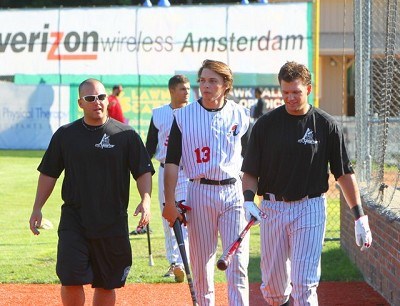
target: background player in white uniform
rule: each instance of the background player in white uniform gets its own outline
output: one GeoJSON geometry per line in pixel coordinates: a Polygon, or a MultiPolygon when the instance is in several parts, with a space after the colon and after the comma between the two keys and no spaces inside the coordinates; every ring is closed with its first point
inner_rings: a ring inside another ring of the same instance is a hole
{"type": "Polygon", "coordinates": [[[261,259],[262,281],[261,290],[266,301],[271,305],[289,305],[289,294],[293,299],[295,305],[319,305],[316,291],[320,277],[320,261],[325,231],[326,215],[326,199],[324,194],[329,188],[328,179],[330,170],[340,186],[347,202],[355,216],[356,241],[362,250],[371,246],[372,238],[368,223],[368,217],[363,213],[359,191],[352,167],[348,157],[342,133],[337,123],[329,114],[308,104],[307,98],[311,91],[311,74],[305,66],[294,62],[287,62],[281,69],[278,76],[283,99],[286,104],[260,117],[253,128],[243,164],[243,186],[245,201],[246,219],[253,215],[261,221],[261,259]],[[264,198],[261,204],[261,210],[267,215],[267,219],[260,220],[258,208],[253,201],[256,192],[264,198]]]}
{"type": "MultiPolygon", "coordinates": [[[[168,85],[171,98],[171,103],[158,108],[154,109],[146,141],[146,148],[150,156],[156,158],[160,163],[158,174],[158,196],[161,212],[163,209],[164,201],[164,166],[167,149],[169,134],[174,117],[173,113],[178,109],[186,106],[189,100],[190,90],[190,83],[187,77],[182,75],[175,75],[169,81],[168,85]]],[[[162,217],[165,239],[166,257],[170,265],[165,277],[175,276],[176,282],[183,282],[184,278],[184,272],[182,260],[177,242],[173,231],[166,220],[162,217]]],[[[175,190],[175,198],[177,202],[181,201],[185,202],[187,189],[188,180],[180,166],[178,177],[177,186],[175,190]]],[[[188,248],[187,233],[186,226],[182,226],[182,231],[185,242],[185,247],[188,248]]]]}
{"type": "MultiPolygon", "coordinates": [[[[232,88],[233,81],[232,72],[225,63],[205,59],[198,73],[200,90],[202,98],[177,111],[175,115],[175,119],[171,129],[165,167],[165,194],[166,202],[163,214],[171,226],[177,218],[181,218],[174,204],[174,192],[177,179],[180,159],[186,176],[190,179],[188,187],[187,205],[192,208],[187,214],[191,264],[196,298],[200,305],[215,305],[214,280],[214,274],[218,234],[220,234],[223,248],[227,248],[238,236],[246,223],[243,207],[243,198],[239,174],[242,161],[241,151],[242,151],[241,139],[249,128],[249,111],[225,97],[232,88]]],[[[226,272],[228,283],[229,305],[249,305],[247,269],[249,257],[248,237],[246,236],[226,272]]]]}

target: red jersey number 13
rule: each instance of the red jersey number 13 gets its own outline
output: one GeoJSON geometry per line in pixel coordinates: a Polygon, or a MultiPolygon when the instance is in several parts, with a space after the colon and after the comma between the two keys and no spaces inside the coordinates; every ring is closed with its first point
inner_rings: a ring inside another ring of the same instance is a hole
{"type": "Polygon", "coordinates": [[[196,155],[196,159],[197,163],[205,163],[209,161],[210,159],[210,148],[208,147],[203,147],[201,148],[196,148],[195,151],[196,155]]]}

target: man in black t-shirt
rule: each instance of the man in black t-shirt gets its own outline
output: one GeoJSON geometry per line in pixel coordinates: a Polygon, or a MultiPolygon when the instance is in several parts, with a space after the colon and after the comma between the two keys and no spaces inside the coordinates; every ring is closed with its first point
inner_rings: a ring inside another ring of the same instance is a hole
{"type": "Polygon", "coordinates": [[[360,195],[353,169],[348,157],[342,133],[338,125],[332,117],[325,112],[308,104],[307,99],[311,91],[311,74],[305,66],[294,62],[287,62],[281,69],[278,76],[283,99],[286,104],[260,117],[254,125],[242,167],[246,218],[255,217],[261,226],[261,261],[262,279],[261,290],[267,303],[273,305],[289,305],[290,294],[297,305],[318,305],[316,289],[320,279],[320,262],[326,223],[326,201],[325,194],[329,187],[328,183],[329,171],[333,174],[341,188],[345,198],[355,217],[355,225],[356,241],[362,250],[369,248],[372,242],[372,238],[367,216],[363,213],[360,195]],[[255,193],[263,197],[260,208],[253,202],[255,193]],[[260,218],[260,210],[267,215],[265,219],[260,218]]]}
{"type": "Polygon", "coordinates": [[[30,220],[30,230],[38,236],[42,218],[41,210],[51,193],[59,176],[65,171],[61,194],[63,202],[58,232],[57,273],[62,285],[60,294],[64,305],[83,305],[85,300],[83,285],[90,284],[95,288],[94,300],[103,302],[109,305],[115,304],[115,289],[124,286],[132,261],[132,257],[128,231],[128,216],[127,212],[129,199],[130,175],[136,180],[141,200],[134,213],[135,216],[141,214],[139,225],[144,227],[150,220],[150,200],[152,185],[153,166],[144,145],[139,136],[130,126],[123,124],[107,116],[108,99],[103,84],[96,79],[88,79],[80,84],[78,104],[83,109],[84,117],[61,127],[54,134],[38,168],[40,172],[36,196],[30,220]]]}

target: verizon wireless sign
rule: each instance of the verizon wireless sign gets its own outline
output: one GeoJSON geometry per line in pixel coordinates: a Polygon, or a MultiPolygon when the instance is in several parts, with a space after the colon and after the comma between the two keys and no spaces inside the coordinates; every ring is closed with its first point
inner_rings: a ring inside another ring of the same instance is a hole
{"type": "Polygon", "coordinates": [[[2,25],[0,31],[0,75],[31,74],[96,74],[100,75],[127,74],[145,74],[149,75],[172,74],[176,71],[197,71],[202,61],[207,58],[221,60],[228,63],[234,72],[249,73],[276,73],[285,61],[294,60],[310,66],[312,59],[312,36],[311,3],[285,3],[261,5],[200,6],[160,7],[95,8],[20,10],[0,10],[0,18],[2,25]]]}

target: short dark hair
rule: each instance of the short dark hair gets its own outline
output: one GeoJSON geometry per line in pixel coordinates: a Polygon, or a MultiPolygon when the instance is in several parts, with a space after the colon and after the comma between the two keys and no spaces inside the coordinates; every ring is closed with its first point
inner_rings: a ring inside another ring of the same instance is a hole
{"type": "Polygon", "coordinates": [[[87,85],[96,84],[94,83],[99,83],[103,85],[102,82],[97,79],[92,78],[88,78],[90,79],[87,79],[80,83],[79,87],[78,88],[79,95],[81,94],[83,87],[85,87],[87,85]]]}
{"type": "Polygon", "coordinates": [[[171,89],[175,88],[178,84],[182,84],[189,83],[189,79],[184,75],[175,75],[169,79],[168,85],[169,89],[171,89]]]}
{"type": "Polygon", "coordinates": [[[114,91],[115,90],[120,89],[118,88],[123,86],[119,85],[114,85],[112,90],[114,91]]]}
{"type": "Polygon", "coordinates": [[[311,85],[311,74],[307,67],[305,65],[292,61],[287,61],[281,68],[278,75],[279,85],[283,79],[286,82],[292,82],[298,79],[302,81],[303,85],[311,85]]]}
{"type": "Polygon", "coordinates": [[[260,87],[256,87],[255,89],[255,93],[258,94],[260,94],[261,95],[263,91],[260,87]]]}
{"type": "Polygon", "coordinates": [[[227,88],[224,94],[225,96],[226,97],[233,87],[233,74],[231,70],[228,65],[224,63],[219,61],[206,59],[207,60],[204,60],[201,67],[198,72],[198,79],[200,79],[203,69],[209,69],[213,71],[222,77],[224,81],[227,86],[227,88]]]}

